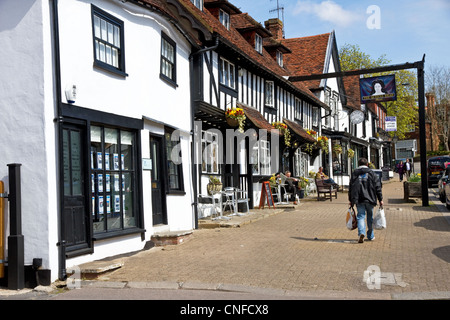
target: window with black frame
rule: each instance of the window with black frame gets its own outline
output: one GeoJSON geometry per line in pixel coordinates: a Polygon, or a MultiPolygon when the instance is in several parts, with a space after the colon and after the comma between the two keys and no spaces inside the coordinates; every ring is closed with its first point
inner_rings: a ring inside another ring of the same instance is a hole
{"type": "Polygon", "coordinates": [[[174,84],[176,84],[176,43],[171,39],[164,33],[162,31],[161,36],[161,55],[160,74],[161,78],[174,84]]]}
{"type": "Polygon", "coordinates": [[[180,136],[177,130],[173,130],[166,128],[165,131],[165,143],[167,159],[167,166],[168,188],[170,193],[184,192],[183,174],[182,167],[182,160],[181,151],[180,136]]]}
{"type": "Polygon", "coordinates": [[[102,10],[92,5],[92,19],[93,27],[94,49],[94,65],[113,72],[118,73],[125,74],[124,43],[123,34],[124,25],[122,21],[102,10]]]}
{"type": "Polygon", "coordinates": [[[132,131],[106,127],[98,125],[92,125],[90,129],[91,151],[91,197],[92,201],[91,208],[91,214],[93,221],[93,225],[94,233],[108,232],[121,230],[138,226],[137,204],[135,203],[136,181],[136,157],[135,153],[136,133],[132,131]]]}

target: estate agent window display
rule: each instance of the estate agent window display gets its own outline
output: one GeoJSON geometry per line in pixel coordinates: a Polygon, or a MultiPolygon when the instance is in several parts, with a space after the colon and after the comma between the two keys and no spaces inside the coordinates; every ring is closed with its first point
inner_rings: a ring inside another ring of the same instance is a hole
{"type": "Polygon", "coordinates": [[[136,177],[135,170],[136,166],[134,153],[135,145],[135,133],[130,131],[99,126],[91,126],[91,160],[91,214],[93,221],[93,225],[94,233],[114,231],[138,226],[137,220],[136,205],[134,200],[135,184],[136,177]]]}

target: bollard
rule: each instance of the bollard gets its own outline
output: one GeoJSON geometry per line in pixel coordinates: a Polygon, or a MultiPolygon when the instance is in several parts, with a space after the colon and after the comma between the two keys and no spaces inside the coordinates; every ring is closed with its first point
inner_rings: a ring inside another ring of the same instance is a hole
{"type": "Polygon", "coordinates": [[[0,181],[0,278],[4,278],[4,264],[5,260],[4,251],[4,243],[5,245],[4,236],[5,235],[4,230],[5,226],[4,221],[4,210],[5,206],[4,204],[5,200],[3,198],[6,196],[4,192],[4,185],[3,181],[0,181]]]}
{"type": "Polygon", "coordinates": [[[21,203],[21,185],[20,170],[21,164],[8,164],[9,174],[9,193],[8,197],[10,206],[10,234],[8,237],[8,289],[19,290],[24,288],[24,238],[22,234],[21,203]]]}

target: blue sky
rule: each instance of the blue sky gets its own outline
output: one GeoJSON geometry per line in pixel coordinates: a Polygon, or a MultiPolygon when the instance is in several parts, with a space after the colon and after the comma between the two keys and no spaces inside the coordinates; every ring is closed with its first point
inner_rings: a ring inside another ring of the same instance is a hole
{"type": "MultiPolygon", "coordinates": [[[[450,67],[450,0],[362,0],[358,1],[342,0],[278,0],[280,7],[284,7],[285,38],[303,37],[330,32],[335,29],[338,48],[347,43],[359,45],[361,50],[375,59],[385,54],[392,64],[420,61],[425,53],[425,69],[429,65],[450,67]]],[[[234,5],[250,15],[257,21],[264,25],[264,21],[278,16],[276,12],[268,12],[277,7],[277,0],[228,0],[234,5]]]]}

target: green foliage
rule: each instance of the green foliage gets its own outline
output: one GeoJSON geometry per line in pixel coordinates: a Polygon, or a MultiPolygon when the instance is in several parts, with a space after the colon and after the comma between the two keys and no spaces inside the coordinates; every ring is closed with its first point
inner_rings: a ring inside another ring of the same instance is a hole
{"type": "MultiPolygon", "coordinates": [[[[364,77],[370,77],[395,73],[397,90],[397,101],[383,102],[382,105],[386,108],[388,116],[397,116],[397,131],[388,133],[393,137],[395,134],[400,139],[405,138],[405,134],[409,132],[410,125],[417,123],[418,117],[418,108],[417,104],[418,88],[417,78],[416,73],[408,70],[400,70],[381,73],[369,74],[364,75],[364,77]]],[[[376,59],[374,59],[362,51],[358,45],[345,44],[340,50],[340,55],[341,69],[344,71],[359,69],[364,69],[378,67],[387,65],[392,62],[383,55],[376,59]]]]}

